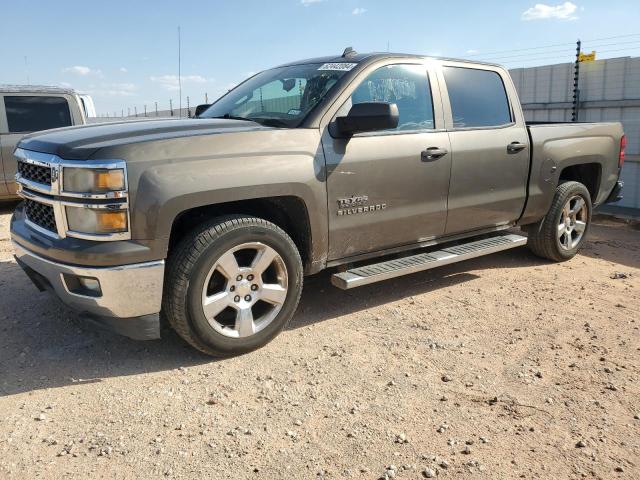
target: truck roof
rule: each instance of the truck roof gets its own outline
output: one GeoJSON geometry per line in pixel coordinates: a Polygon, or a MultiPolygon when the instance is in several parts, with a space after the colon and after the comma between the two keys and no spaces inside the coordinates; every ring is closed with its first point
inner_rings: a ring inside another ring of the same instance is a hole
{"type": "Polygon", "coordinates": [[[74,89],[64,87],[41,85],[12,85],[0,84],[0,93],[41,93],[62,94],[73,95],[77,93],[74,89]]]}
{"type": "Polygon", "coordinates": [[[490,66],[501,66],[498,64],[473,60],[425,55],[407,54],[403,53],[383,52],[359,53],[354,52],[349,55],[339,55],[319,57],[284,63],[278,67],[306,64],[321,63],[359,63],[366,60],[370,61],[389,58],[406,58],[425,59],[430,58],[438,60],[443,60],[485,65],[490,66]]]}

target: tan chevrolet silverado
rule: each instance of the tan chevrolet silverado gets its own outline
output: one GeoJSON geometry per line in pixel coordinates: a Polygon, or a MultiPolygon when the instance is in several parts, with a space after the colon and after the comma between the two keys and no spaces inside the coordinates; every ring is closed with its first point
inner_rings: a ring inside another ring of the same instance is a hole
{"type": "Polygon", "coordinates": [[[15,177],[17,165],[17,161],[13,154],[17,144],[23,136],[29,133],[50,129],[76,125],[84,125],[88,116],[95,116],[95,110],[92,98],[87,95],[81,95],[70,89],[56,87],[29,85],[0,85],[0,202],[18,199],[15,177]]]}
{"type": "Polygon", "coordinates": [[[343,55],[297,61],[256,74],[210,105],[200,107],[198,118],[116,123],[67,128],[24,137],[15,153],[19,160],[17,180],[23,200],[11,220],[11,234],[18,262],[39,288],[49,290],[86,317],[136,339],[158,338],[164,321],[196,348],[213,356],[233,355],[256,349],[274,338],[287,324],[296,310],[305,276],[333,267],[332,284],[348,289],[527,244],[535,254],[557,262],[572,258],[586,239],[594,206],[620,197],[625,141],[620,123],[526,124],[509,72],[498,65],[400,54],[358,54],[348,49],[343,55]],[[506,231],[517,225],[527,232],[527,237],[506,231]]]}

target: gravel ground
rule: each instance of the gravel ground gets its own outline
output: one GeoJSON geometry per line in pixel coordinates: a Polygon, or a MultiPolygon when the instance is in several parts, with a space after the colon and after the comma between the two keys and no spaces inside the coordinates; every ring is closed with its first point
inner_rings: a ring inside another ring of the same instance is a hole
{"type": "Polygon", "coordinates": [[[35,289],[13,261],[8,234],[9,209],[0,212],[0,478],[287,478],[545,478],[640,478],[640,231],[623,223],[598,218],[583,253],[568,263],[552,264],[538,259],[522,248],[346,292],[331,287],[327,273],[307,279],[301,305],[290,328],[264,349],[230,360],[214,361],[189,349],[175,334],[156,342],[138,343],[84,326],[65,307],[35,289]]]}

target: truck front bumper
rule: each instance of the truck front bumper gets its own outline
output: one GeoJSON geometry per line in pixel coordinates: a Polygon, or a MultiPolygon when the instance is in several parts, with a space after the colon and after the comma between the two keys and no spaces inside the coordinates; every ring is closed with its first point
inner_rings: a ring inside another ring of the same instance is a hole
{"type": "Polygon", "coordinates": [[[14,241],[15,257],[20,266],[39,289],[52,291],[66,304],[87,318],[123,335],[136,339],[154,339],[160,337],[160,328],[159,313],[161,308],[164,271],[164,260],[142,263],[108,267],[95,267],[77,266],[59,263],[41,257],[26,249],[14,241]]]}

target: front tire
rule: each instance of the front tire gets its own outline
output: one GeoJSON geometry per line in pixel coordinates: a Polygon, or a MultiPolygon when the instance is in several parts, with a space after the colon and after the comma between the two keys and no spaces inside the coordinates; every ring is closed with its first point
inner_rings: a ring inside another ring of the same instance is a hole
{"type": "Polygon", "coordinates": [[[528,246],[532,252],[538,256],[559,262],[569,260],[575,256],[583,244],[588,233],[591,222],[592,210],[591,198],[588,190],[582,183],[570,181],[559,185],[556,189],[550,209],[543,219],[528,229],[528,246]]]}
{"type": "Polygon", "coordinates": [[[163,310],[175,331],[191,345],[208,355],[222,357],[237,355],[257,349],[269,342],[283,330],[293,315],[300,299],[303,281],[303,269],[299,252],[290,237],[277,226],[263,219],[247,216],[231,216],[214,220],[187,235],[177,246],[168,259],[163,300],[163,310]]]}

